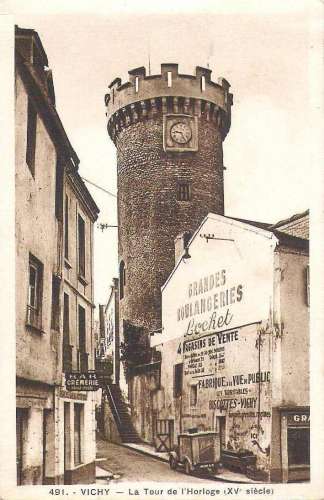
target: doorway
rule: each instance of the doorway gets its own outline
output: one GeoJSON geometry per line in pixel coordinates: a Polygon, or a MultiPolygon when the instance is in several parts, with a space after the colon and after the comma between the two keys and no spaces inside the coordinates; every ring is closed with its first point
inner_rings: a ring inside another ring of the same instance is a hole
{"type": "Polygon", "coordinates": [[[66,476],[69,469],[70,463],[69,455],[70,451],[70,403],[64,402],[64,483],[67,484],[66,482],[67,478],[66,476]]]}
{"type": "Polygon", "coordinates": [[[18,486],[23,484],[23,465],[24,443],[24,434],[26,430],[27,425],[28,413],[28,409],[24,408],[17,408],[16,411],[16,456],[17,478],[17,484],[18,486]]]}

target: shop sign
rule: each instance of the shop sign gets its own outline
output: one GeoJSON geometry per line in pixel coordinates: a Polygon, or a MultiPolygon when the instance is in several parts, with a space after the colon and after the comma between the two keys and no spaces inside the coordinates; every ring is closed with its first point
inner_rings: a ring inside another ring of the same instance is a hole
{"type": "Polygon", "coordinates": [[[97,391],[100,387],[96,372],[73,372],[65,374],[65,383],[67,391],[97,391]]]}
{"type": "Polygon", "coordinates": [[[69,399],[86,401],[87,400],[87,396],[86,394],[67,391],[60,388],[59,389],[58,396],[61,398],[69,399]]]}
{"type": "Polygon", "coordinates": [[[287,425],[292,426],[300,426],[305,427],[305,426],[309,427],[310,423],[310,417],[309,413],[305,411],[306,412],[300,412],[288,413],[287,416],[287,425]]]}

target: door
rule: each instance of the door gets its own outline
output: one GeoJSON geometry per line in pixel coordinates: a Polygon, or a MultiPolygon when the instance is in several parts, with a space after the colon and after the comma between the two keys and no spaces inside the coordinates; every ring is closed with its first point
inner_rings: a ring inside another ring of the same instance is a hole
{"type": "Polygon", "coordinates": [[[42,483],[45,484],[49,484],[46,482],[46,478],[48,475],[48,460],[49,450],[50,442],[49,444],[48,434],[50,425],[49,424],[49,420],[51,417],[52,412],[49,410],[44,410],[43,413],[43,476],[42,483]]]}
{"type": "Polygon", "coordinates": [[[24,432],[26,428],[27,419],[28,415],[28,410],[24,408],[17,408],[16,411],[16,455],[17,477],[17,485],[23,485],[22,469],[23,471],[23,457],[24,445],[23,447],[24,439],[24,432]]]}
{"type": "Polygon", "coordinates": [[[69,468],[70,461],[69,458],[69,452],[70,434],[69,436],[70,428],[70,403],[68,403],[64,402],[64,481],[66,485],[66,473],[69,468]]]}

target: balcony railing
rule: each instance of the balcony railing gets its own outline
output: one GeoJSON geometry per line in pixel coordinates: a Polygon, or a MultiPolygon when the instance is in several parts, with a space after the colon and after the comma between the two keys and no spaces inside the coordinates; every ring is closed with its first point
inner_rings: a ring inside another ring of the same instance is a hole
{"type": "Polygon", "coordinates": [[[88,358],[89,354],[83,351],[79,350],[78,351],[78,371],[85,372],[89,371],[88,370],[88,358]]]}
{"type": "Polygon", "coordinates": [[[63,347],[63,372],[71,372],[72,370],[72,354],[73,346],[68,344],[64,344],[63,347]]]}

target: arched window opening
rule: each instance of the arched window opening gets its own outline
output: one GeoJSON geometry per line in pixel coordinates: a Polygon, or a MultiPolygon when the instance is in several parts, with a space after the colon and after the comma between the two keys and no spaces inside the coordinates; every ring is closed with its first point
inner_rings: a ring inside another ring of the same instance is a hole
{"type": "Polygon", "coordinates": [[[172,72],[167,72],[167,77],[168,87],[172,87],[172,72]]]}
{"type": "Polygon", "coordinates": [[[205,91],[206,85],[205,76],[202,76],[201,79],[201,91],[203,92],[205,91]]]}

